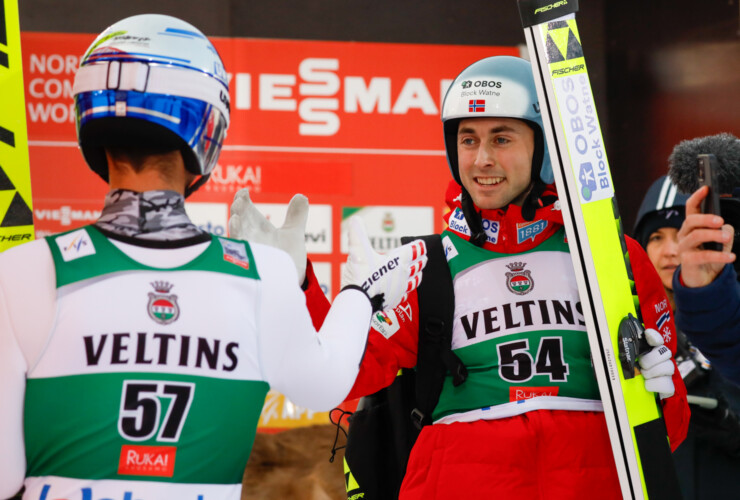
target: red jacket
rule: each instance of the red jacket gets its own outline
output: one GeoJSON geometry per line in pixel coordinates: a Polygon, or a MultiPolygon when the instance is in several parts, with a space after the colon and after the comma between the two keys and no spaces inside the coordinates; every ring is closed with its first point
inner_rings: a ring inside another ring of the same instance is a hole
{"type": "MultiPolygon", "coordinates": [[[[400,323],[400,329],[387,338],[375,329],[371,329],[365,354],[358,377],[347,398],[349,400],[373,393],[391,384],[400,368],[411,368],[415,366],[418,340],[418,301],[416,293],[412,292],[407,300],[394,309],[400,323]]],[[[643,320],[646,327],[661,330],[665,343],[674,354],[676,350],[676,329],[664,289],[658,275],[643,249],[635,240],[627,237],[627,247],[634,276],[643,320]],[[667,322],[664,317],[666,313],[670,315],[667,322]],[[661,328],[657,326],[662,317],[661,328]]],[[[483,246],[500,253],[517,253],[537,246],[563,225],[561,212],[549,206],[538,209],[535,219],[544,219],[548,221],[547,229],[534,238],[518,244],[516,235],[517,225],[525,222],[519,207],[511,205],[505,210],[482,210],[482,217],[500,222],[498,240],[495,247],[488,242],[483,246]]],[[[682,442],[686,435],[690,416],[685,385],[676,366],[673,376],[675,391],[673,396],[662,401],[664,414],[672,451],[682,442]]],[[[459,206],[459,186],[452,181],[447,194],[447,201],[451,208],[459,206]]],[[[543,195],[555,194],[552,185],[543,195]]]]}

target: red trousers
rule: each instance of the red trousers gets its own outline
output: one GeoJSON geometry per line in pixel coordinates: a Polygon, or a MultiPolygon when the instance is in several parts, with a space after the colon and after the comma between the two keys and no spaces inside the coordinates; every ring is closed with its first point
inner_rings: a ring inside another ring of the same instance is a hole
{"type": "Polygon", "coordinates": [[[622,498],[603,413],[593,412],[539,410],[504,419],[427,426],[422,431],[412,451],[399,500],[447,500],[496,499],[539,500],[584,499],[617,500],[622,498]]]}

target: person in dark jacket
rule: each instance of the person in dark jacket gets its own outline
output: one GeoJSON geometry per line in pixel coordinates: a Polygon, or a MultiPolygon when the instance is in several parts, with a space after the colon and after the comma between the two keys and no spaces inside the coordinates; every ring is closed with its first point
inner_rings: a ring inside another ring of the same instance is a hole
{"type": "Polygon", "coordinates": [[[740,384],[740,285],[737,280],[737,273],[732,264],[737,256],[731,251],[734,229],[719,216],[700,213],[700,204],[707,194],[707,187],[701,187],[686,200],[686,219],[677,234],[680,265],[672,280],[678,308],[677,324],[715,365],[723,375],[736,384],[740,384]],[[701,244],[713,241],[723,243],[723,251],[705,250],[701,244]]]}
{"type": "MultiPolygon", "coordinates": [[[[740,411],[740,389],[725,379],[722,374],[689,340],[679,324],[677,333],[677,350],[675,358],[687,389],[692,416],[686,440],[677,448],[673,455],[684,499],[689,500],[714,499],[740,499],[740,478],[732,472],[740,469],[740,426],[737,415],[740,411]]],[[[635,238],[645,250],[663,282],[670,306],[676,317],[681,317],[681,305],[677,311],[674,291],[674,274],[680,263],[678,235],[685,219],[685,206],[689,197],[679,192],[667,177],[663,176],[653,183],[646,194],[639,210],[633,234],[635,238]]],[[[702,335],[705,329],[700,327],[696,334],[702,335]]]]}

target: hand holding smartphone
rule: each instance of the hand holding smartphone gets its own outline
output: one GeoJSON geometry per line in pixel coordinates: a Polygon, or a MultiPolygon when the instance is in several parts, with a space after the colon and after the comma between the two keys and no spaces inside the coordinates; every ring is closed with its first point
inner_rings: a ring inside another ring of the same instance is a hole
{"type": "MultiPolygon", "coordinates": [[[[714,154],[698,154],[697,158],[699,169],[699,179],[702,186],[705,185],[709,187],[708,193],[705,199],[701,203],[701,212],[705,214],[721,215],[719,197],[717,190],[718,183],[717,176],[718,161],[714,154]]],[[[723,245],[717,242],[706,242],[702,246],[708,250],[722,251],[723,245]]]]}

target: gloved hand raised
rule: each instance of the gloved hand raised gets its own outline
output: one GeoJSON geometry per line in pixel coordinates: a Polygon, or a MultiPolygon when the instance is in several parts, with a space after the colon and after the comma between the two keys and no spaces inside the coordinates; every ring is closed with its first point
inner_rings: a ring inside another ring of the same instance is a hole
{"type": "Polygon", "coordinates": [[[305,231],[308,214],[308,200],[303,194],[296,194],[289,203],[284,223],[280,228],[276,228],[255,206],[251,200],[248,189],[244,188],[237,192],[231,207],[231,215],[229,221],[229,231],[230,237],[256,243],[260,243],[281,249],[289,254],[294,262],[298,276],[299,285],[303,284],[306,275],[307,255],[305,240],[305,231]]]}
{"type": "Polygon", "coordinates": [[[661,399],[668,398],[674,394],[675,388],[672,380],[672,376],[674,372],[674,364],[672,360],[672,354],[669,348],[664,345],[664,340],[659,331],[649,328],[644,331],[645,337],[649,345],[654,347],[638,359],[642,374],[645,379],[645,386],[648,391],[652,392],[656,392],[660,394],[661,399]]]}
{"type": "Polygon", "coordinates": [[[392,250],[382,255],[375,252],[370,243],[363,223],[360,217],[354,215],[349,221],[349,254],[347,262],[342,273],[342,288],[352,285],[362,288],[370,297],[374,311],[382,309],[388,310],[397,306],[413,290],[421,283],[423,266],[427,263],[426,248],[424,240],[417,240],[392,250]]]}

